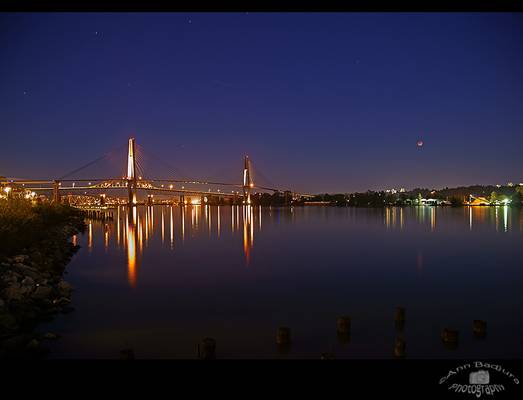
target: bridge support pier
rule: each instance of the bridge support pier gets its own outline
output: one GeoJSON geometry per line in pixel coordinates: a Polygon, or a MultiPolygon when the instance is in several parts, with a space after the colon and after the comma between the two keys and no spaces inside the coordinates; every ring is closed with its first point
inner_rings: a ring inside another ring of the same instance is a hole
{"type": "Polygon", "coordinates": [[[132,205],[136,204],[136,195],[135,184],[133,180],[129,178],[128,183],[128,205],[132,205]]]}
{"type": "Polygon", "coordinates": [[[60,183],[57,179],[53,183],[53,184],[52,203],[56,203],[56,204],[60,203],[60,199],[61,200],[59,191],[60,183]]]}
{"type": "Polygon", "coordinates": [[[181,206],[185,205],[185,197],[184,195],[180,195],[179,197],[179,201],[180,205],[183,205],[181,206]]]}

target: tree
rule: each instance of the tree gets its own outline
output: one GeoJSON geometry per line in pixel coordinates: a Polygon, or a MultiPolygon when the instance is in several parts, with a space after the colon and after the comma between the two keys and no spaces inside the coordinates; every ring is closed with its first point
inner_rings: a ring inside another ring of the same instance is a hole
{"type": "Polygon", "coordinates": [[[422,197],[421,193],[418,193],[418,199],[417,197],[418,205],[420,205],[422,204],[422,197]]]}
{"type": "Polygon", "coordinates": [[[514,206],[520,207],[522,205],[523,199],[523,186],[519,186],[514,193],[511,200],[511,204],[514,206]]]}
{"type": "Polygon", "coordinates": [[[452,197],[450,200],[452,208],[453,207],[455,207],[463,205],[463,201],[458,197],[452,197]]]}
{"type": "Polygon", "coordinates": [[[490,196],[490,201],[491,203],[495,203],[498,199],[498,196],[496,192],[494,191],[493,191],[490,196]]]}

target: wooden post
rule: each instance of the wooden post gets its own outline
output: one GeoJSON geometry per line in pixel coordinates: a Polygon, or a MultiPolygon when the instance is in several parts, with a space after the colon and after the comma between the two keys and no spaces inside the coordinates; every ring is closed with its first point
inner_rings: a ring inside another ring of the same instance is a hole
{"type": "Polygon", "coordinates": [[[204,360],[216,359],[215,351],[216,349],[216,341],[212,338],[204,338],[200,344],[198,344],[198,358],[204,360]]]}

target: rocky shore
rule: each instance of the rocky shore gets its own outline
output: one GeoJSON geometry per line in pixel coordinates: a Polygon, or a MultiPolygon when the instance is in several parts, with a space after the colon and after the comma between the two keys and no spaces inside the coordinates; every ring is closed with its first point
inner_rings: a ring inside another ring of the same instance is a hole
{"type": "Polygon", "coordinates": [[[57,313],[68,313],[75,309],[71,306],[73,287],[63,279],[65,267],[79,247],[72,244],[69,239],[74,235],[85,229],[82,216],[75,211],[48,228],[38,241],[25,246],[20,254],[0,257],[0,359],[11,358],[38,358],[45,357],[46,353],[45,341],[57,339],[57,335],[51,332],[40,334],[34,332],[39,323],[52,320],[57,313]]]}

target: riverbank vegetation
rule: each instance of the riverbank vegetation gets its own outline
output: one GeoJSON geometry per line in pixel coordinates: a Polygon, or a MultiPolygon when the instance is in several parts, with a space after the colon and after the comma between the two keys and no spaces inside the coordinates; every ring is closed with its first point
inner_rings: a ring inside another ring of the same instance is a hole
{"type": "Polygon", "coordinates": [[[328,194],[320,194],[308,199],[303,199],[297,202],[292,203],[296,205],[319,202],[331,205],[340,206],[367,207],[404,206],[427,204],[438,204],[453,206],[464,206],[470,199],[479,198],[484,199],[492,204],[505,204],[516,207],[521,207],[523,200],[523,185],[511,186],[485,186],[475,185],[475,186],[452,188],[446,188],[438,190],[423,188],[417,188],[410,191],[398,191],[394,190],[358,192],[354,193],[328,194]]]}
{"type": "MultiPolygon", "coordinates": [[[[66,205],[44,203],[38,205],[27,199],[0,199],[0,359],[11,356],[15,357],[40,354],[42,337],[33,334],[34,327],[41,321],[50,318],[58,312],[68,312],[72,310],[70,306],[72,288],[62,277],[65,267],[78,248],[69,241],[72,236],[85,230],[85,226],[83,212],[66,205]]],[[[54,336],[49,332],[45,337],[49,339],[54,336]]]]}

